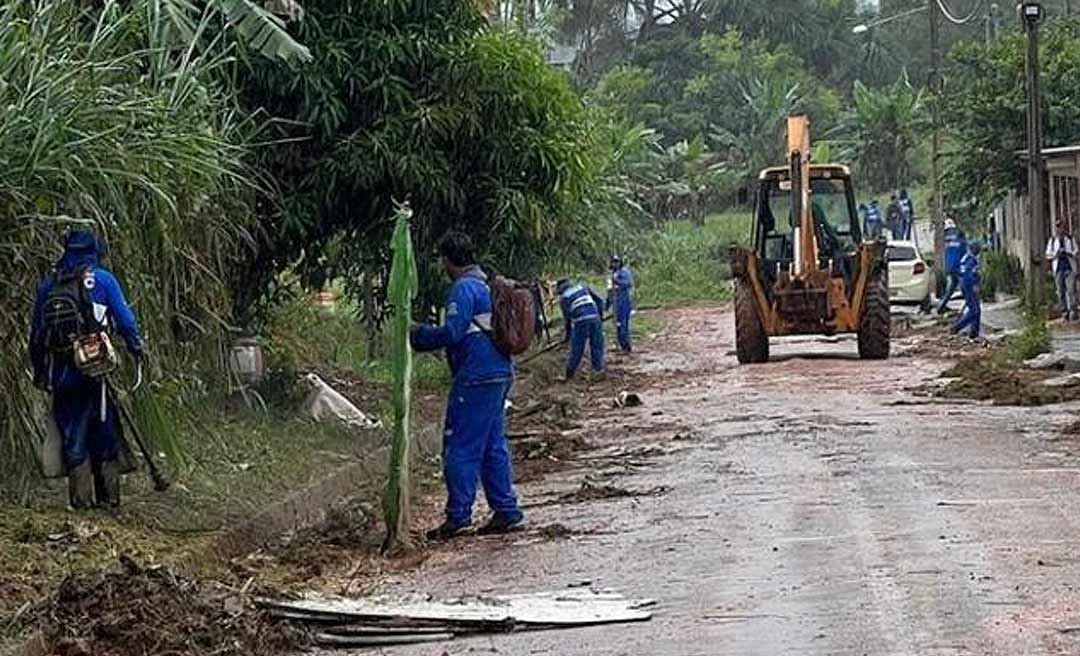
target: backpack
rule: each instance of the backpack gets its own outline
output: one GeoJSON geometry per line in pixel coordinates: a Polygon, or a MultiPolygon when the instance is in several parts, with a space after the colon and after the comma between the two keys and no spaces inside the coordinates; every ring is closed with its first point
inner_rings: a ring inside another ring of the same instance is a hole
{"type": "Polygon", "coordinates": [[[497,349],[508,357],[520,355],[528,350],[536,334],[536,314],[533,294],[529,287],[511,279],[496,275],[489,284],[493,309],[491,327],[491,335],[497,349]]]}
{"type": "Polygon", "coordinates": [[[55,353],[71,353],[78,339],[100,331],[101,327],[93,316],[92,303],[88,297],[89,290],[93,285],[93,270],[86,267],[69,271],[61,271],[54,274],[54,281],[43,307],[43,316],[45,344],[49,351],[55,353]]]}

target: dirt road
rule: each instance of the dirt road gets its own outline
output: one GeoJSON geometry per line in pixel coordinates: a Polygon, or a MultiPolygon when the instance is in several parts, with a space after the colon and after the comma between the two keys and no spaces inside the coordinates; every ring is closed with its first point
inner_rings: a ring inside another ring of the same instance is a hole
{"type": "Polygon", "coordinates": [[[580,433],[593,445],[571,468],[522,488],[533,527],[561,524],[577,535],[552,541],[532,532],[505,538],[473,538],[444,547],[421,567],[390,582],[386,589],[448,595],[485,592],[530,592],[586,584],[659,600],[654,620],[644,624],[503,636],[392,650],[396,654],[710,655],[729,654],[1080,654],[1080,441],[1060,434],[1077,406],[1025,409],[962,404],[928,404],[904,389],[936,376],[945,364],[906,357],[875,364],[856,360],[854,343],[806,340],[774,346],[772,364],[738,368],[732,355],[732,323],[729,311],[696,309],[668,314],[666,330],[623,366],[637,372],[644,407],[596,410],[580,433]],[[604,486],[641,495],[595,500],[604,486]]]}

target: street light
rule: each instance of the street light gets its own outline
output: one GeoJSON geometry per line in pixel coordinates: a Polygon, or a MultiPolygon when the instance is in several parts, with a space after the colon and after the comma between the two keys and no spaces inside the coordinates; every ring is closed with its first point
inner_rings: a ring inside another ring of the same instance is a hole
{"type": "Polygon", "coordinates": [[[902,19],[927,10],[930,5],[925,5],[891,16],[862,24],[855,25],[852,29],[852,33],[856,35],[864,34],[873,28],[890,23],[897,20],[902,19]]]}

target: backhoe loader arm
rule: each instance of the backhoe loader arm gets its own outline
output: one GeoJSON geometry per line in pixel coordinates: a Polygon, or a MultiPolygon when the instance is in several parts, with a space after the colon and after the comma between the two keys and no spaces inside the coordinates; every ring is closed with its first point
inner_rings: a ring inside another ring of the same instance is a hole
{"type": "Polygon", "coordinates": [[[818,267],[818,250],[811,206],[810,193],[810,122],[806,115],[788,117],[788,148],[791,168],[790,177],[792,185],[791,192],[793,217],[797,223],[798,235],[795,267],[797,275],[805,275],[816,271],[818,267]]]}

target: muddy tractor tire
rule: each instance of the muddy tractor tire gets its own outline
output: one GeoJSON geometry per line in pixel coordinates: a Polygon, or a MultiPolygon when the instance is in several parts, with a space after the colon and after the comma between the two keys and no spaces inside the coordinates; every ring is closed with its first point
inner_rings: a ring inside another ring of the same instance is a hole
{"type": "Polygon", "coordinates": [[[864,302],[864,310],[860,319],[858,333],[858,351],[861,359],[879,360],[888,359],[890,350],[891,316],[887,282],[881,277],[877,277],[869,284],[864,302]]]}
{"type": "Polygon", "coordinates": [[[740,364],[766,363],[769,358],[769,339],[759,316],[751,285],[743,280],[737,280],[735,284],[735,336],[737,358],[740,364]]]}

